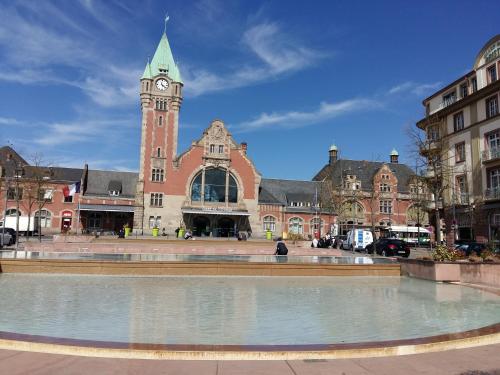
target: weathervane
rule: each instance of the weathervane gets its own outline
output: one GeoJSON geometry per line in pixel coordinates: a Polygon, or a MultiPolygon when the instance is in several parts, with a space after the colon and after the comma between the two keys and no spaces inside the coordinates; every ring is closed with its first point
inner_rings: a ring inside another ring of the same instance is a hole
{"type": "Polygon", "coordinates": [[[168,20],[169,22],[169,17],[168,13],[166,13],[164,23],[164,34],[166,34],[166,27],[168,20]]]}

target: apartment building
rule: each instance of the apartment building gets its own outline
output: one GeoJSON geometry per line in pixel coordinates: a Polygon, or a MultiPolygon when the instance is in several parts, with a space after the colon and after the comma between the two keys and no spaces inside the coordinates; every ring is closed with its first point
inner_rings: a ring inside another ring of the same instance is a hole
{"type": "Polygon", "coordinates": [[[474,239],[484,242],[498,242],[500,238],[500,127],[499,102],[500,82],[498,78],[500,67],[500,34],[488,41],[477,54],[471,71],[439,90],[423,101],[426,116],[415,124],[426,133],[425,141],[420,145],[421,152],[428,160],[427,176],[437,195],[434,204],[431,208],[435,222],[437,217],[443,219],[447,242],[451,243],[459,239],[474,239]]]}

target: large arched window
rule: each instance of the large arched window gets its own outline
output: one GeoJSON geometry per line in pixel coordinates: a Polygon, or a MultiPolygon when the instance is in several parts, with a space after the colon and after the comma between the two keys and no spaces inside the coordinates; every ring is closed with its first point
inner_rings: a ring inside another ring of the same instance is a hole
{"type": "Polygon", "coordinates": [[[191,201],[202,201],[202,190],[204,194],[203,198],[205,202],[226,202],[226,192],[227,194],[227,201],[230,203],[236,203],[238,198],[238,190],[235,178],[226,170],[219,168],[210,168],[201,172],[194,178],[191,190],[191,201]],[[204,186],[202,186],[203,182],[203,175],[205,176],[204,181],[204,186]]]}
{"type": "Polygon", "coordinates": [[[289,232],[295,234],[303,234],[303,219],[302,219],[298,217],[294,217],[294,218],[289,219],[289,232]]]}
{"type": "Polygon", "coordinates": [[[272,216],[268,215],[263,218],[263,227],[264,231],[270,230],[270,231],[274,232],[276,228],[276,218],[272,216]]]}
{"type": "Polygon", "coordinates": [[[37,211],[35,214],[34,221],[35,228],[50,228],[51,226],[51,214],[48,210],[42,209],[41,211],[37,211]]]}

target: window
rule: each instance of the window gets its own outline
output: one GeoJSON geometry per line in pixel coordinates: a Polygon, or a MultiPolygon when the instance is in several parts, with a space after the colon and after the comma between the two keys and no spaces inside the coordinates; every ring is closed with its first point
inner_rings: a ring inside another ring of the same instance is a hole
{"type": "Polygon", "coordinates": [[[464,117],[463,112],[460,112],[455,114],[453,119],[454,129],[455,132],[462,130],[464,127],[464,117]]]}
{"type": "Polygon", "coordinates": [[[167,102],[164,100],[160,99],[156,99],[155,105],[155,109],[160,110],[166,110],[167,108],[167,102]]]}
{"type": "Polygon", "coordinates": [[[392,213],[392,201],[390,200],[380,200],[380,213],[392,213]]]}
{"type": "Polygon", "coordinates": [[[487,68],[487,76],[488,84],[495,82],[497,79],[497,72],[496,65],[493,65],[487,68]]]}
{"type": "Polygon", "coordinates": [[[494,132],[487,135],[487,142],[491,157],[493,157],[493,155],[497,155],[500,151],[500,134],[499,130],[494,132]]]}
{"type": "Polygon", "coordinates": [[[462,162],[465,161],[466,154],[465,153],[465,144],[463,141],[462,143],[456,144],[455,147],[455,159],[456,163],[462,162]]]}
{"type": "Polygon", "coordinates": [[[478,78],[475,77],[471,78],[470,83],[471,81],[471,89],[472,93],[476,92],[477,90],[477,79],[478,78]]]}
{"type": "Polygon", "coordinates": [[[428,134],[428,140],[431,141],[435,141],[439,140],[439,128],[437,125],[433,125],[428,127],[427,136],[428,134]]]}
{"type": "Polygon", "coordinates": [[[22,200],[23,193],[23,189],[22,188],[18,188],[17,190],[18,194],[16,199],[16,188],[14,187],[9,187],[7,191],[7,199],[10,200],[15,200],[17,199],[22,200]]]}
{"type": "Polygon", "coordinates": [[[157,149],[157,157],[161,157],[161,149],[159,146],[157,149]]]}
{"type": "Polygon", "coordinates": [[[149,216],[149,229],[155,228],[160,228],[161,226],[161,216],[149,216]]]}
{"type": "Polygon", "coordinates": [[[224,146],[223,145],[219,145],[218,147],[219,151],[220,154],[224,153],[224,146]]]}
{"type": "Polygon", "coordinates": [[[158,122],[158,126],[160,126],[160,128],[163,124],[163,116],[159,116],[158,122]]]}
{"type": "Polygon", "coordinates": [[[466,204],[467,191],[466,180],[465,175],[460,175],[456,177],[456,187],[457,201],[462,204],[466,204]]]}
{"type": "Polygon", "coordinates": [[[218,203],[226,202],[226,191],[227,193],[227,202],[232,203],[236,203],[238,199],[238,187],[235,178],[226,170],[219,168],[208,168],[201,172],[194,178],[191,190],[191,201],[202,201],[202,191],[203,193],[203,198],[205,202],[220,202],[218,203]],[[202,187],[203,173],[205,174],[205,185],[202,187]]]}
{"type": "Polygon", "coordinates": [[[303,219],[302,219],[298,217],[294,217],[289,220],[289,233],[298,234],[303,234],[303,219]]]}
{"type": "Polygon", "coordinates": [[[53,194],[53,190],[49,189],[40,189],[38,192],[38,196],[37,198],[39,201],[52,202],[53,194]]]}
{"type": "Polygon", "coordinates": [[[389,175],[385,174],[382,174],[381,177],[382,180],[389,180],[390,176],[389,178],[389,175]]]}
{"type": "Polygon", "coordinates": [[[324,223],[324,221],[319,218],[313,218],[310,222],[310,230],[311,234],[318,233],[322,227],[324,223]]]}
{"type": "Polygon", "coordinates": [[[210,153],[214,153],[215,151],[215,146],[216,145],[212,144],[210,146],[210,153]]]}
{"type": "Polygon", "coordinates": [[[22,216],[22,213],[16,209],[7,209],[6,212],[6,216],[12,217],[13,216],[18,216],[16,215],[22,216]]]}
{"type": "Polygon", "coordinates": [[[164,169],[154,168],[152,170],[152,181],[155,182],[162,182],[164,179],[164,169]]]}
{"type": "Polygon", "coordinates": [[[150,206],[156,207],[160,207],[162,206],[163,194],[161,193],[151,193],[150,198],[150,206]]]}
{"type": "Polygon", "coordinates": [[[64,203],[72,203],[73,201],[73,196],[68,196],[64,197],[64,203]]]}
{"type": "Polygon", "coordinates": [[[495,194],[496,196],[500,190],[500,169],[489,170],[489,180],[490,188],[495,194]]]}
{"type": "Polygon", "coordinates": [[[110,196],[118,196],[120,195],[120,191],[114,190],[112,190],[108,192],[110,196]]]}
{"type": "Polygon", "coordinates": [[[497,115],[498,113],[498,98],[496,95],[487,99],[486,100],[486,114],[487,118],[490,118],[497,115]]]}
{"type": "Polygon", "coordinates": [[[101,229],[102,225],[102,214],[98,212],[90,212],[89,216],[88,217],[88,229],[93,230],[97,229],[101,229]]]}
{"type": "Polygon", "coordinates": [[[455,91],[453,91],[443,96],[443,107],[449,106],[449,105],[453,104],[456,100],[456,95],[455,91]]]}
{"type": "Polygon", "coordinates": [[[467,97],[468,93],[468,87],[467,83],[463,83],[465,84],[460,85],[460,94],[461,98],[463,98],[467,97]]]}
{"type": "Polygon", "coordinates": [[[380,191],[383,192],[390,192],[391,190],[390,185],[386,183],[381,183],[380,186],[380,191]]]}
{"type": "Polygon", "coordinates": [[[34,222],[35,228],[50,228],[51,226],[51,213],[47,210],[43,210],[35,212],[34,222]]]}
{"type": "Polygon", "coordinates": [[[265,231],[269,230],[273,232],[276,230],[276,219],[272,216],[265,216],[263,219],[263,230],[265,231]]]}

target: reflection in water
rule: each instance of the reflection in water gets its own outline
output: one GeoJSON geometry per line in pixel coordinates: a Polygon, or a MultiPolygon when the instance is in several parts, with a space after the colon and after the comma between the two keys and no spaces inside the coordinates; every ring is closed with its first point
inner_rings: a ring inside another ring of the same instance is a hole
{"type": "MultiPolygon", "coordinates": [[[[0,258],[9,259],[13,258],[34,259],[92,260],[113,261],[128,262],[126,261],[182,262],[186,262],[207,263],[211,262],[252,263],[275,263],[279,260],[273,255],[212,255],[178,254],[151,254],[145,253],[123,254],[88,253],[62,252],[32,252],[18,251],[17,253],[13,251],[0,251],[0,258]]],[[[318,256],[314,255],[310,256],[293,256],[287,255],[287,263],[298,263],[315,264],[320,263],[343,264],[380,264],[397,263],[397,259],[383,257],[379,258],[363,257],[354,257],[318,256]]]]}
{"type": "Polygon", "coordinates": [[[150,277],[79,276],[67,275],[1,274],[0,279],[0,299],[2,306],[0,317],[0,330],[33,334],[94,340],[155,343],[218,344],[300,344],[354,342],[410,338],[462,331],[497,323],[500,319],[500,297],[469,288],[400,277],[150,277]]]}

